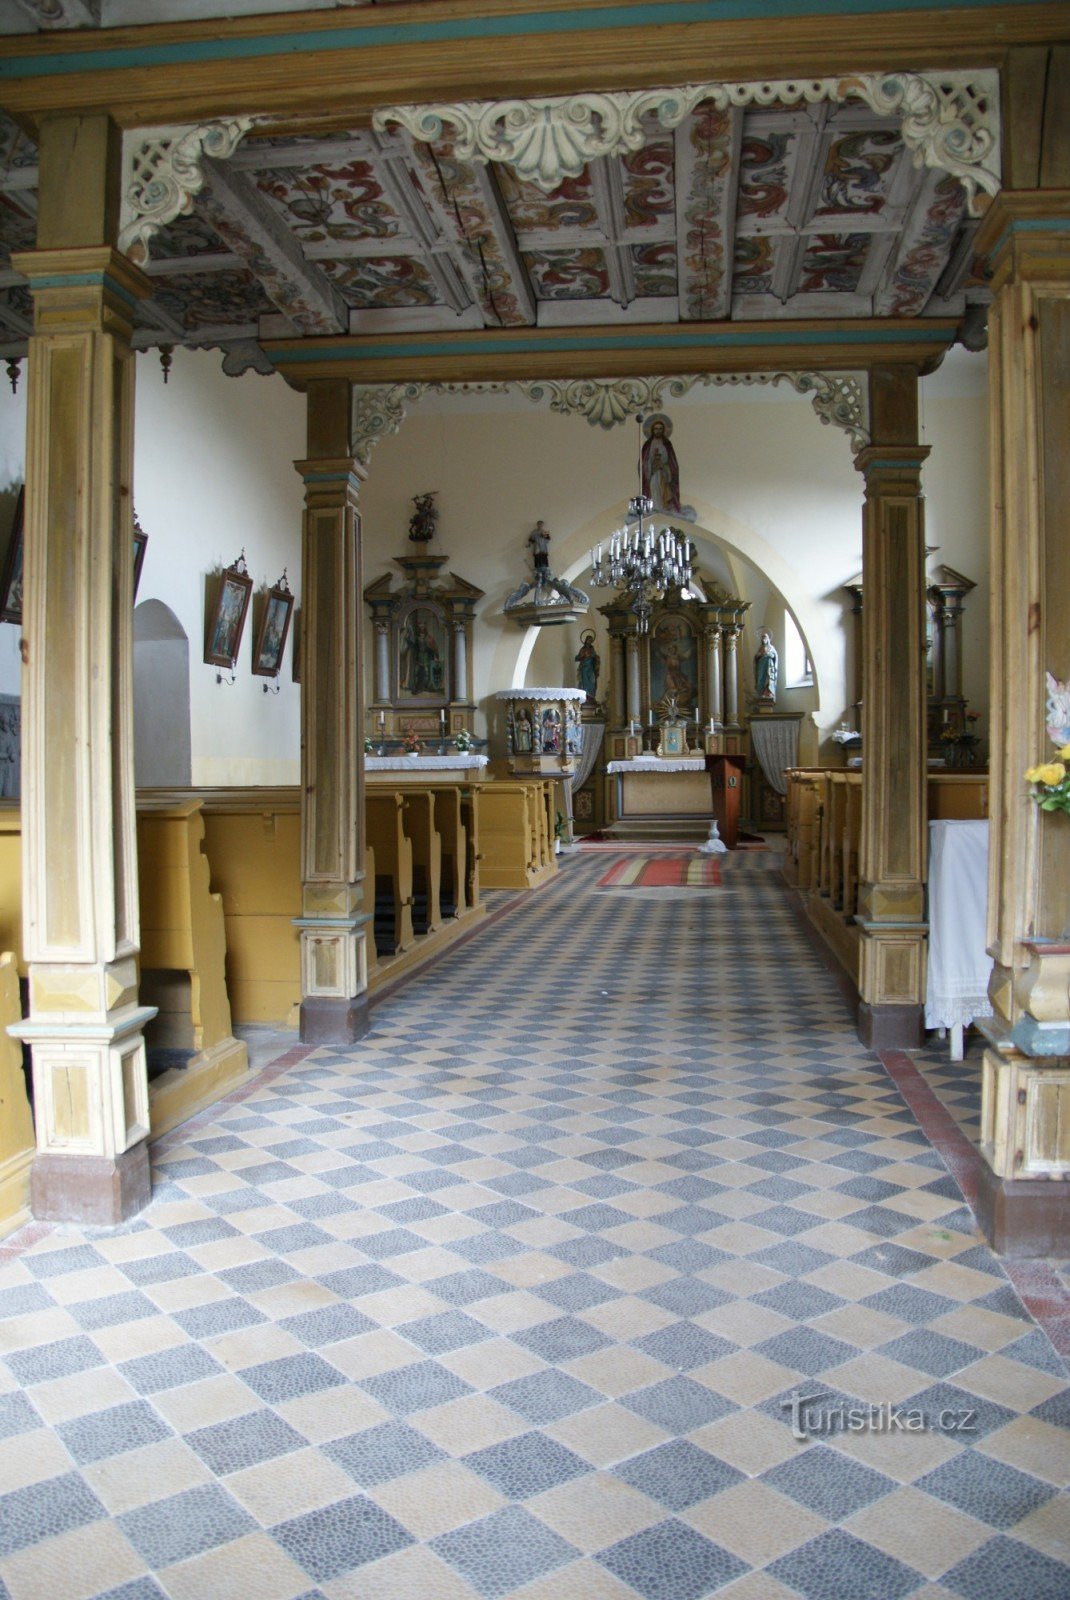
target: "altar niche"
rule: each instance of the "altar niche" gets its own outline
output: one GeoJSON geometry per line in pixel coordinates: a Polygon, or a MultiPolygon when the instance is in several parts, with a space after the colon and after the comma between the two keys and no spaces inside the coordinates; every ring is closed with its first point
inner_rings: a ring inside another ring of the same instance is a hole
{"type": "Polygon", "coordinates": [[[404,575],[399,589],[392,590],[392,574],[385,574],[363,590],[371,614],[374,633],[373,694],[368,706],[365,735],[381,756],[398,751],[407,737],[416,736],[431,752],[463,731],[471,735],[475,706],[471,696],[472,629],[476,604],[484,592],[454,573],[439,573],[450,557],[423,552],[394,558],[404,575]]]}

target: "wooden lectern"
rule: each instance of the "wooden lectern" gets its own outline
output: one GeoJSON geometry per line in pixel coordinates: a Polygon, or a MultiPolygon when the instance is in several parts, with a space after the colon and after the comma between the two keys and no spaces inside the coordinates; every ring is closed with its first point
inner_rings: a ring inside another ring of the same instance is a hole
{"type": "Polygon", "coordinates": [[[729,850],[735,849],[738,841],[739,819],[745,758],[741,755],[707,753],[705,757],[706,769],[710,776],[712,795],[712,814],[717,823],[721,839],[729,850]]]}

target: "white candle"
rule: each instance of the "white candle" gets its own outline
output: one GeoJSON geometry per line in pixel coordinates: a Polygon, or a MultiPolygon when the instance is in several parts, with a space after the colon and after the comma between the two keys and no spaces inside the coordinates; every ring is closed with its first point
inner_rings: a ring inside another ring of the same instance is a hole
{"type": "Polygon", "coordinates": [[[446,714],[443,708],[440,712],[440,727],[444,732],[446,724],[446,714]]]}
{"type": "Polygon", "coordinates": [[[385,711],[380,710],[379,715],[379,725],[382,730],[385,726],[385,711]]]}
{"type": "Polygon", "coordinates": [[[694,711],[694,717],[693,719],[697,725],[699,722],[699,708],[696,704],[694,711]]]}
{"type": "Polygon", "coordinates": [[[654,725],[654,713],[653,708],[650,708],[648,714],[648,726],[653,727],[654,725]]]}

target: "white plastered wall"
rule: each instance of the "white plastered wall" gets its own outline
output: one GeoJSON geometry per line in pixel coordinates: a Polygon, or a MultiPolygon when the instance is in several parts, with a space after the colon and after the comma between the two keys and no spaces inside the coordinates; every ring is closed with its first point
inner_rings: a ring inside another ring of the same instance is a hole
{"type": "MultiPolygon", "coordinates": [[[[381,575],[406,548],[411,495],[436,489],[440,516],[434,548],[449,555],[449,567],[487,591],[477,616],[473,669],[478,731],[498,735],[493,691],[525,682],[573,684],[581,630],[593,626],[603,667],[598,696],[607,694],[608,642],[598,607],[609,595],[591,589],[592,610],[579,624],[528,631],[504,620],[502,602],[531,572],[526,536],[539,517],[551,532],[551,565],[562,577],[588,588],[590,547],[616,527],[635,488],[638,427],[632,421],[607,432],[520,396],[428,396],[413,406],[399,432],[375,445],[362,498],[366,583],[381,575]]],[[[793,614],[815,665],[813,688],[779,688],[778,705],[804,713],[803,754],[838,761],[841,751],[828,738],[854,698],[847,650],[854,623],[842,584],[861,570],[862,483],[845,432],[821,423],[808,400],[784,385],[751,388],[701,388],[666,403],[680,466],[682,500],[696,510],[694,529],[703,570],[751,605],[739,651],[746,688],[759,629],[766,626],[783,656],[785,610],[793,614]]],[[[924,472],[928,543],[940,545],[930,564],[948,563],[979,583],[966,608],[963,690],[977,710],[987,709],[987,566],[984,359],[955,351],[942,373],[922,382],[924,442],[933,448],[924,472]]]]}
{"type": "MultiPolygon", "coordinates": [[[[256,585],[274,583],[285,565],[300,605],[299,544],[302,490],[292,463],[304,454],[305,400],[277,378],[223,376],[219,353],[178,351],[166,387],[155,354],[138,357],[134,503],[149,542],[138,599],[159,598],[175,612],[189,636],[193,781],[198,784],[293,783],[299,774],[299,691],[292,681],[290,640],[275,696],[251,675],[252,623],[247,624],[234,686],[215,684],[216,669],[202,664],[205,574],[244,550],[256,585]]],[[[584,585],[590,546],[617,524],[635,487],[638,427],[628,422],[609,432],[514,395],[431,397],[413,407],[400,432],[375,445],[362,498],[365,583],[379,576],[406,547],[412,494],[435,488],[441,513],[437,543],[452,568],[487,591],[477,613],[472,674],[482,730],[494,690],[525,681],[573,683],[581,627],[595,627],[604,670],[598,693],[605,695],[608,660],[599,590],[583,624],[527,634],[501,616],[502,601],[531,571],[524,539],[539,516],[552,533],[551,562],[562,575],[584,585]]],[[[781,387],[702,389],[664,406],[673,420],[683,499],[697,509],[695,531],[704,570],[751,604],[740,654],[748,673],[760,626],[767,626],[782,654],[785,605],[795,617],[816,665],[815,688],[780,691],[781,706],[814,714],[811,748],[838,723],[853,695],[845,664],[846,635],[853,624],[840,585],[861,568],[861,484],[845,433],[820,423],[807,398],[781,387]]],[[[984,359],[956,351],[922,387],[922,435],[933,451],[923,473],[931,564],[947,563],[976,581],[964,625],[964,691],[976,710],[987,711],[987,491],[984,359]]],[[[0,519],[24,470],[25,372],[18,397],[0,391],[0,519]]],[[[18,628],[0,623],[0,693],[18,693],[18,628]]],[[[825,740],[821,758],[838,759],[838,748],[825,740]]]]}

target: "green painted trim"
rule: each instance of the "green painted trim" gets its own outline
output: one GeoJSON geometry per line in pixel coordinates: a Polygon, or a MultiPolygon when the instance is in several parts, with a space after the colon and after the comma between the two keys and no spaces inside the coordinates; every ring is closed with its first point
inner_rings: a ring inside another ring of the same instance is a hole
{"type": "Polygon", "coordinates": [[[104,287],[134,310],[139,303],[137,297],[133,295],[108,273],[90,273],[50,274],[42,276],[30,276],[27,281],[31,290],[54,288],[85,287],[104,287]]]}
{"type": "MultiPolygon", "coordinates": [[[[15,56],[0,60],[0,79],[28,79],[89,72],[183,66],[207,61],[240,60],[412,44],[423,45],[470,39],[523,39],[534,34],[564,35],[693,23],[759,21],[804,17],[900,14],[933,10],[932,0],[659,0],[633,0],[598,11],[574,10],[377,25],[361,28],[346,26],[309,32],[289,32],[231,39],[208,39],[34,56],[15,56]]],[[[941,0],[940,10],[983,10],[1004,0],[941,0]]],[[[1045,0],[1055,8],[1059,0],[1045,0]]]]}
{"type": "MultiPolygon", "coordinates": [[[[789,331],[775,325],[750,323],[725,331],[704,332],[686,329],[642,336],[593,332],[582,338],[541,338],[534,335],[493,335],[461,339],[446,335],[450,342],[422,338],[403,343],[362,339],[346,346],[322,345],[310,339],[308,346],[264,351],[275,366],[338,361],[402,360],[417,357],[529,354],[533,353],[577,355],[591,352],[701,349],[737,349],[757,346],[790,349],[817,343],[843,347],[846,352],[859,345],[882,344],[890,346],[915,343],[927,337],[923,331],[892,326],[860,333],[849,329],[822,329],[820,323],[804,331],[789,331]]],[[[955,333],[948,331],[941,340],[935,330],[929,337],[951,344],[955,333]]]]}
{"type": "Polygon", "coordinates": [[[352,472],[336,473],[314,473],[302,474],[302,478],[305,483],[355,483],[359,486],[361,481],[357,474],[352,472]]]}

